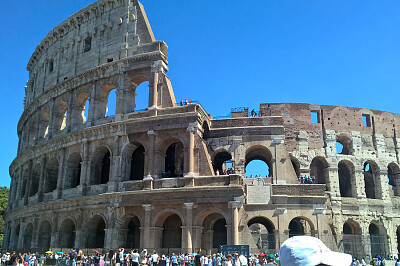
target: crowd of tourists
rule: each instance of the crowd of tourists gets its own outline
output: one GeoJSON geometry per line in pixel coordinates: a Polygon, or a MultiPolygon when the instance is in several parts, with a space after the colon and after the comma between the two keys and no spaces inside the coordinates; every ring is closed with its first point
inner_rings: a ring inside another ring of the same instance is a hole
{"type": "Polygon", "coordinates": [[[316,178],[314,176],[300,175],[298,178],[299,184],[315,184],[316,182],[316,178]]]}

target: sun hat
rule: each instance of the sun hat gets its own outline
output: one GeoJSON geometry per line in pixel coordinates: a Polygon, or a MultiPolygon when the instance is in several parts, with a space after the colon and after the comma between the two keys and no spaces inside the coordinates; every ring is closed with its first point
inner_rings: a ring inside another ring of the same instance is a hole
{"type": "Polygon", "coordinates": [[[352,261],[352,255],[332,251],[320,240],[316,238],[309,236],[295,236],[290,238],[283,243],[280,248],[280,260],[281,266],[296,266],[300,265],[305,266],[313,266],[321,264],[332,266],[347,266],[351,265],[352,261]]]}
{"type": "Polygon", "coordinates": [[[257,256],[259,257],[263,257],[266,256],[262,253],[261,253],[257,256]]]}
{"type": "Polygon", "coordinates": [[[275,256],[273,254],[269,254],[267,257],[267,260],[271,261],[275,261],[275,256]]]}

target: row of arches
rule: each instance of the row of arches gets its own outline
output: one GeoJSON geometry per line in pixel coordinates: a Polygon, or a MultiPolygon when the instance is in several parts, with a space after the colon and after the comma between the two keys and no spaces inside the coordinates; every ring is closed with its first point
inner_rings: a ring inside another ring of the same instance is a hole
{"type": "Polygon", "coordinates": [[[39,112],[31,117],[26,124],[21,136],[22,140],[21,147],[26,148],[34,144],[36,141],[47,138],[50,133],[55,134],[69,127],[76,127],[87,122],[113,116],[117,113],[127,113],[137,111],[143,111],[149,107],[149,78],[144,75],[138,75],[128,82],[128,90],[122,87],[117,87],[118,82],[108,82],[99,89],[85,88],[76,90],[71,97],[67,96],[62,97],[56,100],[53,104],[49,103],[43,106],[39,112]]]}

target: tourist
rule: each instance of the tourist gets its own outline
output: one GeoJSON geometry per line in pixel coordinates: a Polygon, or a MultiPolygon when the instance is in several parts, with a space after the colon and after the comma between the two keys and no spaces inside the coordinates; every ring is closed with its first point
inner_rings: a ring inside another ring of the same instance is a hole
{"type": "Polygon", "coordinates": [[[18,265],[19,263],[19,256],[18,256],[15,254],[10,257],[8,265],[18,265]]]}
{"type": "Polygon", "coordinates": [[[225,266],[233,266],[232,257],[232,255],[230,254],[227,255],[227,260],[225,262],[225,266]]]}
{"type": "Polygon", "coordinates": [[[153,266],[157,266],[158,264],[159,257],[156,251],[154,251],[151,257],[151,259],[153,266]]]}
{"type": "Polygon", "coordinates": [[[265,259],[265,255],[262,253],[261,252],[258,256],[258,261],[256,261],[256,266],[261,266],[266,265],[265,259]]]}
{"type": "Polygon", "coordinates": [[[289,266],[293,265],[312,266],[317,265],[324,264],[328,265],[347,266],[351,265],[352,261],[352,255],[332,251],[320,240],[316,238],[309,236],[295,236],[288,239],[281,245],[280,250],[280,262],[281,266],[289,266]]]}
{"type": "Polygon", "coordinates": [[[267,265],[277,265],[275,261],[276,258],[275,257],[273,254],[270,254],[266,257],[267,265]]]}

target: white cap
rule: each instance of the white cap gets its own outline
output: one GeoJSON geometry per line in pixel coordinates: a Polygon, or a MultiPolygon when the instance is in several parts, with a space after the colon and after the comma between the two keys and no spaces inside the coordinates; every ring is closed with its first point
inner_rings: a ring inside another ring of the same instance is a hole
{"type": "Polygon", "coordinates": [[[281,266],[296,266],[300,265],[305,266],[313,266],[321,264],[332,266],[347,266],[351,265],[352,261],[352,256],[348,254],[335,252],[331,251],[322,241],[316,238],[309,236],[295,236],[290,238],[283,243],[280,248],[280,260],[281,266]]]}

